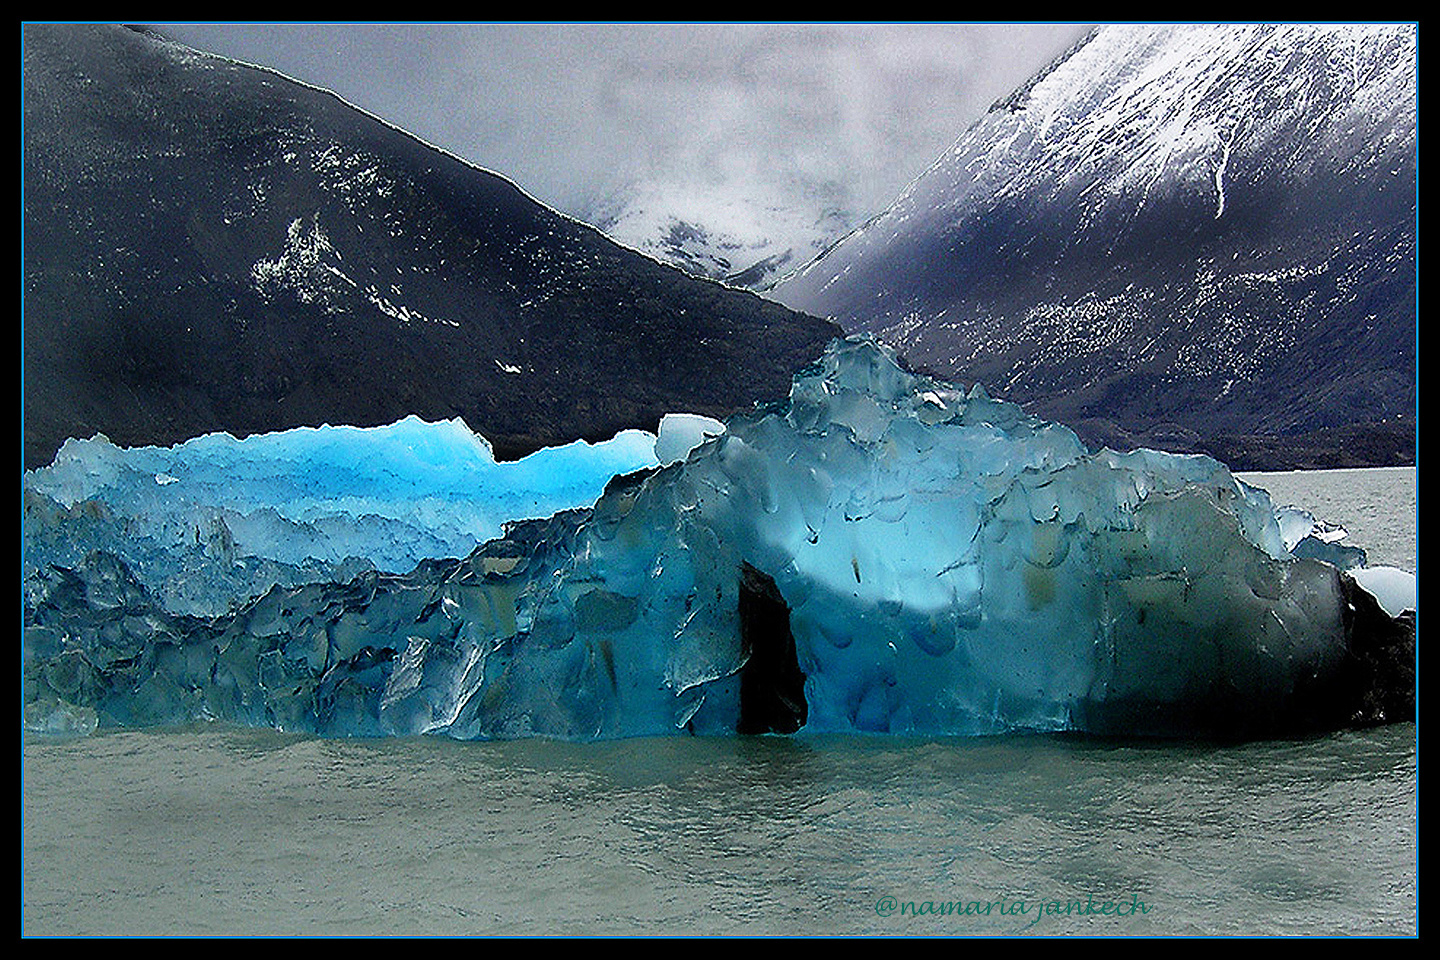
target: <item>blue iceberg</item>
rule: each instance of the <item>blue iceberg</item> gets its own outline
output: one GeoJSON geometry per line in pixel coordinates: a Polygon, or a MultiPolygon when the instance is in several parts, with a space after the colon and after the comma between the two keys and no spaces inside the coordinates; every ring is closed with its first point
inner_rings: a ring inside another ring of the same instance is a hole
{"type": "Polygon", "coordinates": [[[215,616],[275,585],[349,579],[364,570],[406,573],[427,557],[463,556],[502,532],[503,523],[593,504],[612,476],[658,465],[655,435],[632,429],[597,444],[577,441],[509,462],[497,462],[488,441],[470,431],[461,419],[432,423],[411,417],[389,426],[303,428],[239,439],[223,433],[200,437],[174,447],[118,448],[103,437],[65,442],[51,466],[25,476],[24,575],[40,563],[72,566],[96,547],[115,553],[168,611],[215,616]]]}
{"type": "MultiPolygon", "coordinates": [[[[219,720],[327,735],[604,738],[691,733],[819,731],[968,736],[1021,730],[1174,736],[1255,736],[1413,717],[1414,619],[1390,617],[1333,562],[1293,554],[1295,522],[1209,457],[1087,450],[1069,429],[1028,416],[1017,406],[910,372],[873,341],[838,341],[794,379],[789,399],[714,424],[676,421],[695,448],[661,466],[619,464],[594,504],[512,522],[461,557],[427,558],[403,573],[372,566],[342,578],[278,581],[215,612],[177,609],[116,547],[111,527],[68,562],[30,562],[25,577],[25,679],[27,723],[42,730],[219,720]]],[[[49,505],[48,536],[77,524],[76,510],[37,482],[49,505]]],[[[147,461],[134,467],[158,491],[175,472],[147,461]]],[[[386,525],[363,556],[404,539],[386,525]]],[[[423,511],[405,520],[417,545],[427,527],[423,511]]],[[[319,473],[353,467],[353,447],[319,473]]],[[[272,561],[303,565],[276,551],[272,561]]]]}

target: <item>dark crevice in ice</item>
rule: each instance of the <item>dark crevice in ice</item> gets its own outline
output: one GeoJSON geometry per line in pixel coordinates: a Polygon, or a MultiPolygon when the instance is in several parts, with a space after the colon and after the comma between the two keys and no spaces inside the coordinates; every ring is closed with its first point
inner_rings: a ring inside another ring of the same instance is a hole
{"type": "Polygon", "coordinates": [[[795,640],[790,627],[790,610],[772,578],[745,562],[742,566],[739,589],[739,611],[742,643],[747,659],[741,673],[740,714],[736,729],[740,734],[793,733],[806,724],[807,712],[804,690],[805,676],[799,667],[795,640]]]}

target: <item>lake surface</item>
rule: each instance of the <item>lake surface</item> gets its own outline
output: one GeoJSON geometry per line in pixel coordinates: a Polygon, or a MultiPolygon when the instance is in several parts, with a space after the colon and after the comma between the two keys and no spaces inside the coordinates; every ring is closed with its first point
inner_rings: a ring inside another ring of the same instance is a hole
{"type": "MultiPolygon", "coordinates": [[[[1313,738],[1237,745],[1123,742],[1048,736],[912,740],[888,737],[680,738],[577,744],[547,742],[463,743],[441,739],[327,740],[217,727],[101,733],[85,739],[26,738],[22,747],[22,933],[29,935],[116,934],[285,935],[515,934],[532,935],[998,935],[1347,934],[1409,936],[1417,934],[1418,727],[1404,724],[1313,738]]],[[[1246,475],[1276,497],[1345,524],[1372,561],[1416,570],[1415,470],[1246,475]]]]}

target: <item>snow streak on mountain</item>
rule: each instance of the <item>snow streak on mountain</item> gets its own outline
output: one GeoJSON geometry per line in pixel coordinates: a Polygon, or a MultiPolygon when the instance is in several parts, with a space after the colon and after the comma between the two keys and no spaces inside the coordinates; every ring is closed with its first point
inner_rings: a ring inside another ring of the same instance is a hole
{"type": "Polygon", "coordinates": [[[1209,450],[1238,464],[1305,465],[1312,445],[1335,448],[1342,462],[1413,462],[1416,353],[1417,32],[1414,26],[1229,26],[1111,26],[1100,28],[976,123],[886,211],[773,289],[783,303],[880,336],[918,364],[989,387],[1080,429],[1093,442],[1209,450]]]}

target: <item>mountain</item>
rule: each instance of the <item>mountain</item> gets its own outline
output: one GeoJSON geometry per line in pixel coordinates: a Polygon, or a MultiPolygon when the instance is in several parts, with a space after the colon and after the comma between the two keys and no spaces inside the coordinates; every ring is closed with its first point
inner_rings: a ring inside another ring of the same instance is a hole
{"type": "Polygon", "coordinates": [[[838,185],[798,177],[782,187],[748,182],[738,187],[712,186],[703,189],[681,183],[653,182],[626,185],[603,204],[594,204],[584,217],[611,237],[639,251],[691,273],[743,288],[762,289],[816,256],[850,231],[859,218],[847,212],[845,191],[838,185]]]}
{"type": "Polygon", "coordinates": [[[1102,26],[969,128],[892,206],[772,289],[773,297],[796,309],[833,318],[852,331],[870,331],[920,366],[985,387],[1076,428],[1092,443],[1213,452],[1238,467],[1414,463],[1416,397],[1417,31],[1413,25],[1341,26],[1258,25],[1188,26],[1102,26]]]}
{"type": "Polygon", "coordinates": [[[198,52],[146,31],[101,25],[27,25],[23,28],[24,436],[26,467],[44,466],[65,439],[103,433],[119,445],[170,444],[217,430],[240,436],[320,423],[374,426],[416,415],[431,422],[459,416],[505,459],[576,438],[601,439],[629,426],[653,430],[665,411],[690,411],[717,416],[786,394],[794,368],[809,362],[839,330],[833,325],[658,263],[535,201],[507,180],[430,146],[320,90],[266,70],[198,52]]]}

